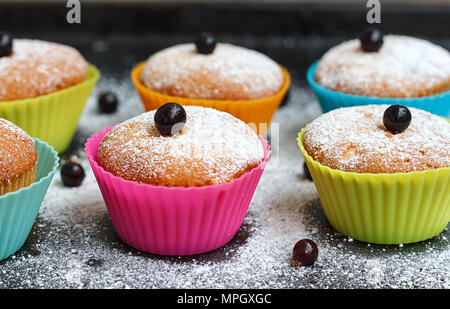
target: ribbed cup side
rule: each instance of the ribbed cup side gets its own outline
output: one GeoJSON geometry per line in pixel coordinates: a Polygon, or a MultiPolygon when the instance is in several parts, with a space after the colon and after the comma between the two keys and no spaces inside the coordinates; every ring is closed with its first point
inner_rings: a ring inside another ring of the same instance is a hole
{"type": "Polygon", "coordinates": [[[389,105],[400,104],[410,107],[421,109],[440,116],[446,117],[450,117],[450,90],[442,93],[433,95],[416,98],[385,98],[369,97],[347,94],[327,89],[316,83],[314,76],[318,63],[316,62],[311,65],[307,72],[307,79],[309,84],[313,90],[319,102],[324,113],[336,109],[343,107],[376,104],[385,104],[389,105]]]}
{"type": "Polygon", "coordinates": [[[267,128],[271,121],[273,115],[281,103],[289,88],[290,84],[290,76],[288,72],[285,68],[281,68],[284,76],[284,84],[278,93],[270,97],[256,100],[236,100],[232,101],[224,100],[214,100],[192,99],[167,95],[146,88],[140,81],[140,74],[145,63],[140,63],[131,71],[131,77],[135,87],[139,94],[146,111],[153,110],[168,102],[176,102],[183,105],[193,105],[214,108],[231,114],[245,122],[256,124],[257,134],[263,136],[267,136],[267,129],[263,128],[259,129],[259,124],[267,124],[267,128]]]}
{"type": "Polygon", "coordinates": [[[163,255],[189,255],[203,253],[221,247],[232,239],[242,224],[253,195],[266,163],[270,156],[270,147],[265,140],[261,140],[266,151],[264,161],[256,168],[231,182],[218,185],[192,188],[155,186],[129,181],[113,175],[102,168],[96,163],[98,147],[103,137],[110,129],[106,129],[92,136],[88,141],[85,149],[102,194],[112,222],[120,238],[131,246],[143,251],[163,255]]]}
{"type": "Polygon", "coordinates": [[[8,120],[14,123],[23,129],[32,136],[48,142],[58,152],[64,151],[69,145],[75,133],[78,123],[79,118],[90,94],[100,75],[99,71],[93,65],[88,65],[88,69],[86,79],[81,83],[71,87],[46,95],[30,99],[7,102],[0,102],[0,117],[8,120]]]}
{"type": "Polygon", "coordinates": [[[37,169],[36,182],[15,192],[8,193],[0,197],[0,260],[6,258],[14,253],[22,247],[31,229],[39,210],[41,204],[58,166],[59,158],[53,148],[46,143],[35,139],[36,147],[39,155],[37,169]]]}
{"type": "Polygon", "coordinates": [[[36,177],[37,163],[33,168],[15,180],[3,185],[0,185],[0,196],[1,196],[7,193],[16,191],[23,187],[29,186],[31,184],[36,181],[35,180],[36,177]]]}
{"type": "Polygon", "coordinates": [[[363,174],[344,172],[332,169],[321,164],[311,158],[303,147],[304,128],[299,135],[298,142],[316,187],[324,212],[330,223],[335,229],[343,234],[355,239],[371,243],[384,244],[403,244],[417,242],[431,238],[444,230],[450,220],[450,168],[443,168],[419,172],[388,174],[363,174]]]}

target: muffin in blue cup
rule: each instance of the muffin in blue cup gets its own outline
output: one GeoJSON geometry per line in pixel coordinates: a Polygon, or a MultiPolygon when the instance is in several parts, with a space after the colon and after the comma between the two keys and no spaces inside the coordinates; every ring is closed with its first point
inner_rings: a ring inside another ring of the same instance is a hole
{"type": "Polygon", "coordinates": [[[385,104],[390,105],[399,104],[422,109],[441,116],[448,117],[450,113],[450,53],[445,49],[425,40],[407,36],[395,35],[388,35],[384,36],[376,30],[370,30],[357,39],[344,42],[328,50],[321,59],[310,66],[307,73],[307,79],[315,93],[324,112],[343,107],[374,104],[385,104]]]}
{"type": "Polygon", "coordinates": [[[10,122],[0,118],[0,235],[0,260],[7,258],[22,247],[31,229],[45,195],[59,164],[59,158],[53,147],[37,138],[33,139],[24,131],[10,122]]]}

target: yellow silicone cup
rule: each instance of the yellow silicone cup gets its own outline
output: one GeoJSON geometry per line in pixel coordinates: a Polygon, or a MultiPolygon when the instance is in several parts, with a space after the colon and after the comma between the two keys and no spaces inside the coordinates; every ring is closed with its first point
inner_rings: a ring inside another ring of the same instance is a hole
{"type": "Polygon", "coordinates": [[[36,137],[47,142],[54,147],[57,152],[62,152],[67,149],[75,133],[81,113],[94,86],[100,77],[100,73],[95,66],[88,64],[87,72],[85,80],[78,84],[50,94],[28,99],[11,101],[0,102],[0,117],[8,120],[14,123],[20,127],[33,137],[36,137]]]}
{"type": "Polygon", "coordinates": [[[208,107],[227,112],[233,115],[248,124],[261,136],[266,136],[273,115],[281,103],[290,85],[291,80],[288,72],[285,68],[281,67],[284,77],[284,83],[278,93],[270,97],[253,100],[215,100],[193,99],[181,97],[177,97],[164,94],[151,90],[144,86],[140,80],[140,76],[145,62],[141,62],[132,70],[131,75],[132,81],[140,96],[146,111],[153,110],[168,102],[176,102],[182,105],[192,105],[208,107]]]}
{"type": "Polygon", "coordinates": [[[345,172],[327,167],[314,160],[307,152],[303,145],[303,137],[306,127],[299,133],[297,141],[315,185],[325,214],[329,222],[335,229],[343,234],[355,239],[366,242],[380,244],[402,244],[418,242],[431,238],[444,230],[450,220],[450,168],[442,168],[418,172],[387,174],[376,174],[345,172]]]}

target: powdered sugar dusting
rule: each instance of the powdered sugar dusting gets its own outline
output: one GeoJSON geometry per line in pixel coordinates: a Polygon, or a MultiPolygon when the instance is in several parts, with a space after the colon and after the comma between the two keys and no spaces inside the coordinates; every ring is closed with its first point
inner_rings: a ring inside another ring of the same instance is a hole
{"type": "Polygon", "coordinates": [[[418,109],[410,108],[412,119],[410,126],[403,132],[395,135],[386,130],[383,124],[383,113],[389,105],[367,105],[333,110],[321,116],[312,122],[306,130],[304,137],[304,144],[311,156],[325,165],[345,171],[376,173],[388,173],[418,171],[442,167],[450,167],[450,124],[445,120],[439,117],[418,109]]]}
{"type": "Polygon", "coordinates": [[[1,139],[5,139],[7,133],[12,134],[16,137],[22,139],[29,139],[31,140],[30,136],[23,130],[19,127],[11,122],[5,119],[0,118],[0,130],[5,133],[4,134],[1,139]]]}
{"type": "Polygon", "coordinates": [[[86,74],[87,66],[83,58],[74,48],[60,44],[36,40],[20,39],[13,39],[13,51],[12,56],[0,57],[0,101],[6,101],[29,98],[47,94],[62,89],[66,88],[83,80],[86,74]]]}
{"type": "MultiPolygon", "coordinates": [[[[313,183],[304,179],[302,170],[303,160],[295,139],[298,132],[305,124],[321,114],[310,88],[301,88],[294,84],[292,88],[288,106],[282,107],[276,114],[273,121],[280,124],[279,146],[272,135],[272,155],[258,185],[243,225],[234,239],[224,247],[198,256],[178,257],[164,257],[143,253],[128,246],[118,238],[112,225],[94,175],[83,152],[79,152],[79,161],[85,169],[86,177],[81,187],[69,188],[62,186],[60,173],[56,174],[42,206],[29,238],[23,248],[13,256],[0,262],[0,288],[196,288],[200,289],[221,288],[363,288],[450,288],[450,265],[449,228],[429,241],[401,246],[368,245],[341,235],[329,225],[323,212],[313,183]],[[311,238],[318,244],[319,256],[314,266],[294,268],[290,266],[289,260],[294,245],[300,238],[311,238]]],[[[111,89],[120,89],[120,97],[127,97],[131,88],[114,87],[129,79],[125,75],[119,82],[109,79],[101,79],[101,83],[107,82],[111,89]]],[[[91,133],[93,129],[90,124],[101,116],[92,111],[81,123],[81,131],[91,133]]],[[[135,94],[134,102],[121,105],[120,116],[125,117],[135,111],[139,100],[135,94]]],[[[106,125],[107,120],[103,119],[104,126],[115,124],[120,115],[115,115],[106,125]]]]}
{"type": "Polygon", "coordinates": [[[99,149],[99,164],[107,170],[118,176],[131,180],[155,184],[181,186],[217,184],[230,181],[239,176],[262,161],[264,153],[262,145],[255,133],[243,122],[227,113],[208,108],[193,106],[185,106],[187,121],[182,131],[170,137],[162,136],[154,124],[154,110],[133,118],[117,126],[105,136],[99,149]]]}
{"type": "Polygon", "coordinates": [[[364,52],[360,47],[360,41],[355,39],[340,44],[330,49],[322,58],[317,68],[315,76],[318,83],[327,88],[337,91],[368,96],[387,97],[416,97],[431,94],[435,91],[444,91],[450,89],[450,55],[447,50],[424,40],[411,37],[395,35],[386,35],[384,39],[384,43],[379,52],[364,52]]]}
{"type": "Polygon", "coordinates": [[[194,44],[183,44],[174,46],[161,51],[151,56],[144,67],[141,75],[141,79],[145,86],[150,89],[176,96],[200,99],[219,99],[224,100],[255,99],[270,96],[278,92],[284,81],[282,72],[278,64],[266,56],[258,52],[245,48],[223,43],[218,43],[213,53],[209,55],[197,54],[194,44]]]}
{"type": "Polygon", "coordinates": [[[308,89],[294,86],[289,105],[279,110],[273,121],[280,123],[280,136],[281,152],[276,143],[272,144],[273,156],[263,174],[242,227],[234,239],[224,247],[198,256],[178,257],[164,257],[143,253],[128,246],[119,239],[113,228],[93,173],[85,156],[80,152],[80,162],[86,170],[86,178],[81,187],[69,188],[62,186],[60,173],[57,173],[47,194],[27,243],[18,253],[0,263],[0,288],[195,288],[199,289],[224,288],[423,288],[450,288],[450,253],[448,239],[449,229],[428,241],[403,246],[371,245],[350,239],[338,233],[328,224],[323,212],[313,183],[304,179],[302,175],[302,158],[295,140],[296,134],[304,124],[319,115],[321,109],[314,102],[313,93],[308,89]],[[289,262],[294,243],[302,238],[311,238],[318,244],[319,256],[314,266],[293,268],[289,262]],[[279,153],[280,163],[274,169],[275,157],[279,153]]]}

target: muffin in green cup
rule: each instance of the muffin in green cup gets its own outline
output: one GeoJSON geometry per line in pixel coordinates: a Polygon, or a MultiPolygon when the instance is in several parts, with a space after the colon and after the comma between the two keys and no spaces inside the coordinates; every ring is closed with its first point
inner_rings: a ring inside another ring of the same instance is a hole
{"type": "Polygon", "coordinates": [[[1,53],[0,62],[0,117],[9,120],[23,129],[32,136],[46,141],[59,152],[66,150],[70,143],[76,130],[79,118],[83,110],[88,98],[100,75],[99,71],[92,65],[87,63],[79,52],[73,48],[65,45],[43,41],[23,39],[11,39],[11,53],[1,53]]]}
{"type": "Polygon", "coordinates": [[[410,108],[412,118],[409,126],[404,131],[394,134],[384,124],[383,115],[388,106],[384,105],[367,105],[337,109],[323,115],[301,130],[298,137],[298,143],[317,190],[324,212],[330,223],[337,231],[352,238],[370,243],[385,244],[403,244],[416,242],[431,238],[444,230],[450,220],[450,123],[439,117],[418,109],[410,108]]]}

